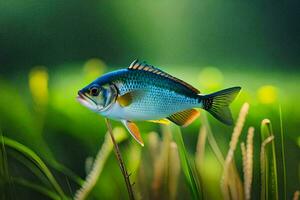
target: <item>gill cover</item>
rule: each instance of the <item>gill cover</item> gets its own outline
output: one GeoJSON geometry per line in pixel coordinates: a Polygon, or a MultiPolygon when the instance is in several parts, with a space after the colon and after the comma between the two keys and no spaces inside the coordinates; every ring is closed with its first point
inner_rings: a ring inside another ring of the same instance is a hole
{"type": "Polygon", "coordinates": [[[80,103],[90,109],[97,112],[101,112],[106,110],[111,107],[111,106],[116,100],[118,93],[116,86],[114,84],[110,84],[100,85],[99,84],[95,82],[87,86],[78,92],[78,96],[77,98],[80,103]]]}
{"type": "Polygon", "coordinates": [[[105,84],[107,85],[103,85],[102,88],[103,92],[102,93],[103,97],[102,97],[104,101],[103,102],[103,108],[100,110],[98,111],[104,111],[111,107],[111,105],[115,102],[118,95],[118,92],[116,86],[113,84],[105,84]]]}

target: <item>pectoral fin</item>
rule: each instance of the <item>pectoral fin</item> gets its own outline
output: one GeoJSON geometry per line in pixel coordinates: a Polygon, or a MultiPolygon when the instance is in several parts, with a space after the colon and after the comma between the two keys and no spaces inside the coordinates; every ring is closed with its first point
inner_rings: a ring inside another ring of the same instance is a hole
{"type": "Polygon", "coordinates": [[[190,110],[185,110],[174,114],[166,118],[168,119],[174,123],[180,126],[186,127],[187,126],[193,122],[200,114],[200,112],[198,110],[194,109],[188,109],[190,110]]]}
{"type": "Polygon", "coordinates": [[[145,95],[145,91],[141,90],[136,90],[134,91],[128,92],[124,94],[117,97],[117,102],[123,107],[129,106],[132,102],[138,100],[144,96],[145,95]]]}
{"type": "Polygon", "coordinates": [[[130,121],[124,120],[122,120],[122,122],[127,129],[137,142],[142,146],[144,146],[144,142],[143,141],[140,133],[138,128],[136,124],[130,121]]]}
{"type": "Polygon", "coordinates": [[[132,102],[132,93],[128,92],[130,93],[127,93],[121,96],[118,96],[117,100],[119,104],[123,107],[125,107],[131,104],[132,102]]]}
{"type": "Polygon", "coordinates": [[[158,120],[148,120],[148,122],[156,123],[163,124],[167,125],[170,124],[170,121],[166,119],[160,119],[158,120]]]}

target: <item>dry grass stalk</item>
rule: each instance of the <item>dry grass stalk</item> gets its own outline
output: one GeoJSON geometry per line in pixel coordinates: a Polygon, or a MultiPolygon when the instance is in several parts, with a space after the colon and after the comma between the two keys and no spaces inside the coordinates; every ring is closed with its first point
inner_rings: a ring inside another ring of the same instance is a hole
{"type": "Polygon", "coordinates": [[[251,188],[253,173],[253,146],[254,128],[252,127],[250,127],[248,131],[247,139],[246,154],[246,159],[244,175],[244,185],[245,199],[248,200],[251,198],[251,188]]]}
{"type": "Polygon", "coordinates": [[[168,183],[169,199],[171,200],[176,199],[177,193],[178,181],[180,173],[180,160],[177,145],[175,142],[171,142],[169,148],[169,170],[168,183]]]}
{"type": "Polygon", "coordinates": [[[150,132],[148,135],[148,144],[147,148],[149,148],[149,152],[151,157],[151,163],[154,163],[155,159],[156,161],[157,156],[159,153],[160,144],[160,140],[158,134],[155,132],[150,132]]]}
{"type": "MultiPolygon", "coordinates": [[[[203,181],[204,165],[205,148],[207,136],[207,127],[203,125],[200,129],[199,131],[197,144],[196,148],[195,161],[195,166],[197,170],[196,170],[200,185],[203,185],[203,181]]],[[[204,193],[204,191],[201,192],[204,193]]]]}
{"type": "Polygon", "coordinates": [[[249,108],[249,104],[248,103],[244,103],[241,109],[231,138],[229,150],[226,157],[224,165],[223,178],[222,176],[221,187],[224,199],[230,199],[231,196],[233,200],[234,199],[238,199],[243,198],[243,195],[239,194],[244,192],[240,191],[241,183],[237,172],[233,163],[234,152],[236,148],[238,141],[240,135],[242,131],[246,117],[248,113],[249,108]]]}
{"type": "Polygon", "coordinates": [[[266,166],[265,168],[266,163],[265,154],[265,146],[271,142],[274,138],[274,136],[272,135],[268,137],[262,142],[261,147],[260,157],[261,169],[261,198],[262,200],[265,199],[265,189],[266,185],[265,180],[266,182],[265,178],[265,174],[266,166]]]}
{"type": "Polygon", "coordinates": [[[209,144],[213,151],[216,156],[216,157],[221,165],[224,166],[224,158],[220,149],[216,141],[212,132],[206,116],[205,113],[200,115],[203,126],[207,127],[206,128],[207,134],[207,139],[209,144]]]}
{"type": "Polygon", "coordinates": [[[169,147],[171,140],[171,132],[168,126],[162,126],[163,141],[162,142],[160,146],[160,151],[158,155],[157,154],[157,158],[154,162],[154,171],[152,185],[152,191],[153,191],[152,195],[153,195],[152,199],[158,199],[160,195],[161,189],[162,191],[163,181],[167,171],[169,151],[169,147]]]}
{"type": "Polygon", "coordinates": [[[243,185],[236,167],[234,160],[232,160],[232,162],[230,166],[229,167],[228,173],[230,178],[228,182],[229,195],[231,198],[232,199],[237,200],[244,199],[244,192],[243,185]]]}
{"type": "MultiPolygon", "coordinates": [[[[241,145],[242,158],[243,162],[243,170],[244,174],[246,170],[246,164],[247,160],[246,153],[246,147],[244,142],[242,142],[241,145]]],[[[245,174],[244,175],[245,177],[245,174]]]]}
{"type": "Polygon", "coordinates": [[[246,147],[244,142],[242,142],[241,145],[242,159],[243,163],[243,167],[244,179],[244,184],[245,182],[245,174],[247,166],[246,167],[247,160],[246,151],[246,147]]]}
{"type": "MultiPolygon", "coordinates": [[[[102,146],[100,150],[99,150],[97,154],[94,163],[92,160],[91,166],[87,173],[88,173],[87,177],[82,186],[78,191],[76,191],[74,199],[77,200],[81,200],[86,199],[96,184],[98,180],[103,169],[105,163],[111,151],[112,151],[113,145],[110,139],[109,133],[107,132],[102,146]]],[[[113,130],[113,131],[117,137],[117,141],[119,142],[125,139],[126,133],[125,135],[124,129],[117,127],[113,130]]]]}
{"type": "Polygon", "coordinates": [[[230,145],[229,145],[230,147],[225,160],[225,168],[227,164],[228,165],[229,165],[233,158],[234,154],[234,152],[236,148],[238,141],[240,135],[242,131],[246,117],[248,113],[249,108],[249,104],[247,103],[245,103],[242,107],[240,113],[235,127],[231,138],[230,145]]]}
{"type": "Polygon", "coordinates": [[[296,190],[293,196],[293,200],[299,200],[300,195],[300,191],[297,190],[297,192],[296,190]]]}
{"type": "Polygon", "coordinates": [[[198,169],[198,170],[201,174],[201,166],[202,166],[204,162],[205,148],[206,141],[207,135],[207,130],[206,126],[201,126],[198,137],[196,152],[196,153],[195,157],[198,169]]]}
{"type": "Polygon", "coordinates": [[[104,166],[105,161],[107,158],[109,154],[107,153],[106,152],[110,150],[110,146],[113,144],[110,142],[106,142],[111,139],[108,133],[105,135],[105,139],[101,149],[100,150],[97,155],[91,169],[89,174],[87,175],[86,180],[82,186],[76,193],[74,199],[77,200],[82,200],[86,199],[96,184],[104,166]]]}

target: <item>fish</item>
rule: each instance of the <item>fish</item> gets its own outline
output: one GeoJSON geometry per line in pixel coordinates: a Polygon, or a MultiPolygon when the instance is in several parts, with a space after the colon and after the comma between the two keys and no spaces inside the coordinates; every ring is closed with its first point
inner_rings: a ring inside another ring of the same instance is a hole
{"type": "Polygon", "coordinates": [[[240,91],[241,87],[232,87],[209,94],[203,94],[197,89],[184,81],[169,74],[156,67],[151,65],[144,61],[142,63],[137,59],[130,64],[128,68],[113,71],[103,75],[92,82],[80,90],[78,92],[77,100],[84,106],[93,111],[107,118],[120,121],[125,126],[128,131],[138,143],[145,146],[138,127],[135,123],[137,121],[148,121],[163,124],[168,124],[172,122],[179,126],[184,127],[188,126],[200,116],[200,109],[206,110],[219,121],[227,125],[233,125],[233,119],[229,106],[236,97],[240,91]]]}

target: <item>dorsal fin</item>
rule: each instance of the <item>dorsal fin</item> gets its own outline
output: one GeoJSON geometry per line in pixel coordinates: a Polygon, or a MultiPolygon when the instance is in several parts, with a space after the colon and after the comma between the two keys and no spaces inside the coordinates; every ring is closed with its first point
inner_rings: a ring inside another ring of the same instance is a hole
{"type": "Polygon", "coordinates": [[[175,77],[174,77],[167,73],[153,66],[146,63],[145,61],[141,62],[137,59],[133,61],[128,68],[128,69],[133,70],[141,70],[156,74],[170,79],[175,81],[183,85],[188,88],[199,95],[200,91],[189,84],[175,77]]]}

